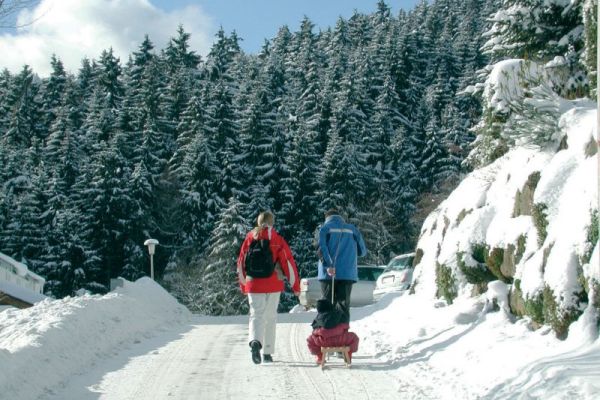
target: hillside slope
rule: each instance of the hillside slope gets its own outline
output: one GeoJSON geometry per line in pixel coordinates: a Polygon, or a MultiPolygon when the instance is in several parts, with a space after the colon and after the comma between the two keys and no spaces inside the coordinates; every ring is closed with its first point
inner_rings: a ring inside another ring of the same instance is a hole
{"type": "Polygon", "coordinates": [[[470,297],[486,291],[489,283],[497,280],[504,283],[509,294],[509,304],[504,305],[513,315],[530,317],[534,328],[549,323],[560,338],[565,338],[570,323],[578,318],[588,302],[598,308],[600,274],[597,262],[590,263],[593,251],[598,252],[598,206],[596,104],[589,101],[563,101],[559,122],[560,134],[543,148],[517,146],[491,164],[469,174],[459,186],[424,222],[418,243],[414,290],[431,298],[440,297],[451,303],[458,297],[470,297]]]}

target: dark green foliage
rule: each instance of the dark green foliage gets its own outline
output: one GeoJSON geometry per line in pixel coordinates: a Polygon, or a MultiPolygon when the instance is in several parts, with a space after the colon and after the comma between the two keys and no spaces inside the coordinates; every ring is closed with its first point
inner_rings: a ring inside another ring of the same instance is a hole
{"type": "Polygon", "coordinates": [[[472,246],[472,257],[478,262],[482,264],[486,263],[486,259],[489,249],[489,248],[486,244],[482,243],[474,243],[472,246]]]}
{"type": "Polygon", "coordinates": [[[467,282],[473,284],[477,284],[489,282],[497,279],[495,275],[493,274],[487,269],[485,264],[481,263],[476,266],[467,266],[464,261],[464,253],[460,252],[457,255],[457,264],[460,270],[465,276],[467,282]]]}
{"type": "Polygon", "coordinates": [[[584,290],[576,294],[577,298],[577,306],[568,309],[564,309],[560,307],[558,302],[552,289],[546,285],[542,291],[534,297],[525,299],[525,308],[526,314],[534,321],[539,324],[548,324],[552,327],[558,339],[565,339],[568,333],[568,329],[571,323],[575,321],[582,313],[579,306],[588,302],[587,295],[584,290]]]}
{"type": "Polygon", "coordinates": [[[586,241],[587,251],[583,256],[581,262],[582,264],[586,264],[590,261],[594,248],[598,242],[599,238],[599,227],[598,210],[594,209],[591,214],[591,221],[589,227],[588,225],[586,241]]]}
{"type": "Polygon", "coordinates": [[[458,296],[456,285],[456,281],[451,269],[443,264],[436,263],[436,274],[437,296],[442,297],[449,303],[447,304],[452,304],[453,300],[458,296]]]}
{"type": "Polygon", "coordinates": [[[525,306],[526,314],[534,321],[539,324],[543,324],[545,322],[544,303],[544,299],[542,293],[541,293],[536,296],[532,298],[525,298],[525,306]]]}
{"type": "Polygon", "coordinates": [[[544,203],[534,204],[533,210],[533,214],[534,224],[537,230],[538,236],[538,245],[542,246],[546,238],[547,234],[547,229],[548,221],[546,217],[546,213],[547,207],[544,203]]]}
{"type": "Polygon", "coordinates": [[[550,325],[551,325],[558,339],[565,339],[568,333],[569,325],[577,319],[583,313],[578,309],[574,308],[566,310],[560,308],[553,292],[548,286],[545,286],[543,293],[543,307],[544,321],[550,325]]]}

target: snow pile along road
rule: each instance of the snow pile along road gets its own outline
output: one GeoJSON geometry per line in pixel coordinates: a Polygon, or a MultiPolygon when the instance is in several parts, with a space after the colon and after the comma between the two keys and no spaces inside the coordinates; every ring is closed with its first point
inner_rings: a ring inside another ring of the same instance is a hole
{"type": "Polygon", "coordinates": [[[183,323],[188,322],[191,314],[161,287],[149,278],[142,278],[134,283],[125,281],[124,286],[106,295],[86,295],[74,298],[68,297],[61,300],[45,300],[28,309],[22,310],[11,309],[0,312],[0,391],[2,398],[17,400],[36,398],[50,388],[67,380],[73,375],[85,372],[100,358],[110,356],[132,344],[183,323]]]}
{"type": "MultiPolygon", "coordinates": [[[[359,353],[373,354],[388,364],[397,384],[394,390],[399,399],[510,399],[525,398],[548,399],[599,399],[600,392],[600,341],[596,324],[596,310],[589,305],[580,319],[571,325],[568,339],[564,341],[557,339],[548,326],[533,331],[527,318],[516,320],[503,307],[494,312],[492,296],[499,305],[506,300],[506,294],[500,290],[475,298],[460,298],[451,306],[442,301],[433,304],[425,295],[388,294],[378,304],[353,310],[353,318],[359,319],[352,323],[352,330],[359,334],[361,341],[359,353]]],[[[496,280],[498,286],[503,284],[496,280]]]]}

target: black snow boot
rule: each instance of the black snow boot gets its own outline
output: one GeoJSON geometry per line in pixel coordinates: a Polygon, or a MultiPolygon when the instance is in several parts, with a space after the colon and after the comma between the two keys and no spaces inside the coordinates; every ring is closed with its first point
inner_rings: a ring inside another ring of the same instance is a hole
{"type": "Polygon", "coordinates": [[[252,340],[249,344],[251,348],[252,361],[256,364],[260,364],[261,363],[261,359],[260,350],[262,346],[260,342],[256,340],[252,340]]]}
{"type": "Polygon", "coordinates": [[[268,363],[274,362],[273,361],[272,355],[268,354],[264,354],[263,357],[263,362],[268,363]]]}

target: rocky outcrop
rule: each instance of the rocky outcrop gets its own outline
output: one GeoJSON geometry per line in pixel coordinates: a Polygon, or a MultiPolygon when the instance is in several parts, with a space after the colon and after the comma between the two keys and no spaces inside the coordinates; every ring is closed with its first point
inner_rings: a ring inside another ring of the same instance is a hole
{"type": "Polygon", "coordinates": [[[515,257],[515,251],[516,247],[512,244],[508,244],[503,253],[503,258],[502,263],[500,267],[500,271],[503,276],[508,279],[512,281],[515,275],[516,270],[515,257]]]}
{"type": "Polygon", "coordinates": [[[535,190],[540,179],[540,173],[541,172],[537,171],[531,174],[530,174],[527,180],[522,189],[517,191],[515,197],[515,201],[513,213],[513,217],[517,217],[523,215],[533,215],[533,205],[534,207],[533,197],[535,190]]]}

